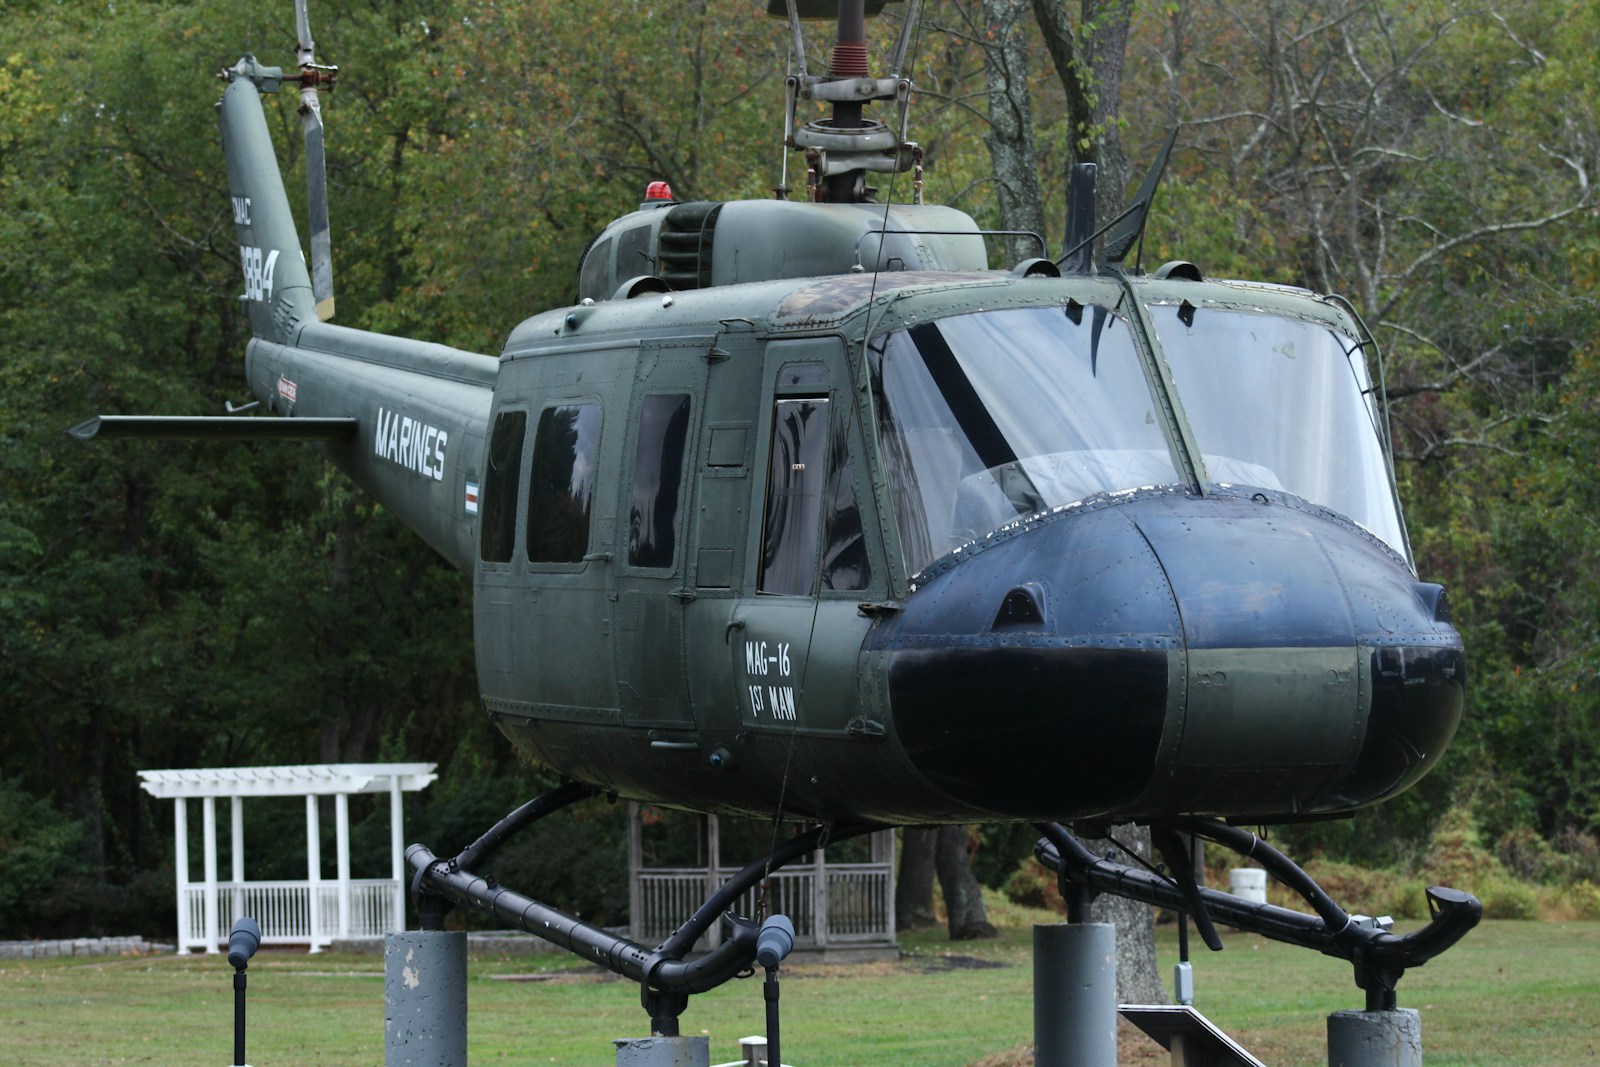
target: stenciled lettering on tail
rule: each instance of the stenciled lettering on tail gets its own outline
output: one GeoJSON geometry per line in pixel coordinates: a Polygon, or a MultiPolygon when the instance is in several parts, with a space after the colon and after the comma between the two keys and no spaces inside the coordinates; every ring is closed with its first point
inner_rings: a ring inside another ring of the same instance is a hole
{"type": "Polygon", "coordinates": [[[271,302],[274,285],[275,268],[279,253],[276,249],[268,250],[264,257],[261,247],[240,245],[240,254],[245,283],[244,299],[265,302],[271,302]]]}
{"type": "Polygon", "coordinates": [[[442,481],[444,472],[444,458],[449,436],[448,432],[399,413],[387,410],[379,406],[374,437],[374,454],[436,481],[442,481]]]}

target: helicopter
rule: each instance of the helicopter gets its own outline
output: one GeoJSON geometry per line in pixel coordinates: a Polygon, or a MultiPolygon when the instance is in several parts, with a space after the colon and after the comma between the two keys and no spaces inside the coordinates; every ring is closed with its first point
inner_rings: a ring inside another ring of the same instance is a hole
{"type": "Polygon", "coordinates": [[[1441,757],[1462,717],[1466,660],[1443,587],[1418,578],[1396,487],[1376,344],[1349,302],[1290,286],[1209,278],[1191,262],[1130,269],[1176,130],[1125,213],[1096,228],[1092,165],[1074,171],[1066,253],[990,270],[985,232],[963,211],[921,202],[921,151],[909,138],[911,3],[885,78],[870,73],[863,26],[883,0],[772,0],[768,13],[788,18],[798,69],[785,80],[785,145],[806,159],[803,196],[679,203],[662,182],[594,238],[578,265],[576,300],[516,324],[495,356],[335,325],[320,94],[337,72],[317,64],[303,0],[297,2],[297,67],[271,67],[247,54],[226,71],[218,110],[251,331],[244,374],[266,417],[99,416],[73,435],[308,441],[473,581],[476,670],[486,714],[519,751],[566,782],[511,814],[454,858],[408,849],[425,927],[452,905],[480,908],[639,981],[656,1033],[672,1034],[687,998],[743,971],[755,956],[756,924],[728,910],[758,880],[820,844],[882,827],[1009,821],[1040,825],[1039,858],[1058,871],[1073,915],[1097,892],[1118,893],[1192,913],[1209,943],[1212,917],[1352,960],[1371,1004],[1391,1006],[1398,976],[1455,943],[1482,911],[1468,894],[1431,889],[1435,922],[1406,938],[1352,921],[1286,857],[1231,825],[1335,817],[1386,800],[1417,782],[1441,757]],[[477,874],[498,845],[560,807],[602,794],[703,812],[809,823],[730,880],[660,947],[622,939],[477,874]],[[1313,917],[1199,888],[1179,831],[1251,853],[1312,903],[1313,917]],[[261,102],[289,82],[301,93],[310,203],[310,258],[304,256],[261,102]],[[1173,878],[1089,855],[1062,824],[1088,829],[1148,822],[1173,878]],[[807,71],[801,23],[836,14],[839,35],[826,73],[807,71]],[[913,174],[911,203],[878,202],[869,179],[913,174]],[[707,956],[688,953],[719,917],[729,932],[707,956]]]}

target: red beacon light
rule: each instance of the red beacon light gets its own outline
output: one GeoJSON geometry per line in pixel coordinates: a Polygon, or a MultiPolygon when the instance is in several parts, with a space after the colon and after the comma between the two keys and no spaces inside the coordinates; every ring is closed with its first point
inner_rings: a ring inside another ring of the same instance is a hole
{"type": "Polygon", "coordinates": [[[642,207],[659,207],[674,202],[674,195],[668,182],[661,180],[651,181],[647,186],[642,207]]]}

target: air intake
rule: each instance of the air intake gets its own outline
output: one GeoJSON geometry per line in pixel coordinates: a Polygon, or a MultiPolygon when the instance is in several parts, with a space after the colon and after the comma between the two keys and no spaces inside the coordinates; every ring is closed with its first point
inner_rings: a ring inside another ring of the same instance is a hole
{"type": "Polygon", "coordinates": [[[683,204],[667,209],[658,236],[657,257],[657,274],[676,291],[710,287],[712,283],[713,243],[716,221],[723,205],[719,202],[699,201],[683,204]]]}

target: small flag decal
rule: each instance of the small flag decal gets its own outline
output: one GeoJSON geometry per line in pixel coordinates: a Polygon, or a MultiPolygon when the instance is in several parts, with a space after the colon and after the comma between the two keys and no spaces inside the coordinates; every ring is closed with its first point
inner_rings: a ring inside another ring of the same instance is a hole
{"type": "Polygon", "coordinates": [[[479,513],[479,484],[470,481],[465,483],[465,490],[464,507],[467,514],[475,515],[479,513]]]}

